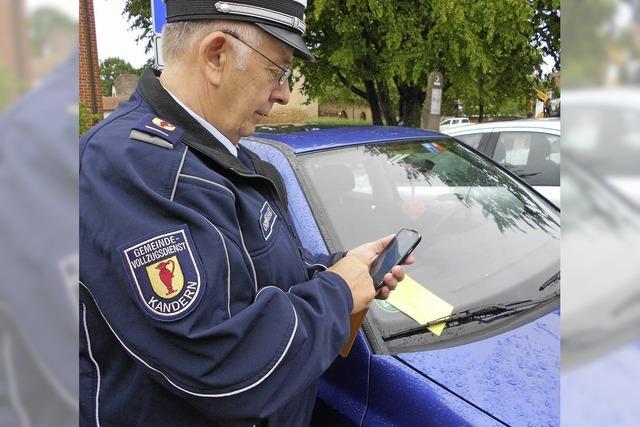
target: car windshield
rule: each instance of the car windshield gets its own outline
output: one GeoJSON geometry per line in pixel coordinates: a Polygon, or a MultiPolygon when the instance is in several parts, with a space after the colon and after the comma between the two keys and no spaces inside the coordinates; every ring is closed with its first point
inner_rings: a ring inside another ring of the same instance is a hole
{"type": "MultiPolygon", "coordinates": [[[[400,228],[413,228],[422,235],[422,242],[414,252],[416,263],[406,269],[409,275],[423,286],[454,306],[454,312],[475,307],[524,300],[537,300],[558,288],[541,291],[539,287],[559,272],[559,243],[560,229],[558,212],[525,186],[498,167],[450,138],[441,138],[357,146],[301,155],[307,190],[318,211],[325,217],[325,237],[335,249],[347,250],[367,241],[397,232],[400,228]]],[[[374,318],[378,320],[383,338],[418,324],[403,315],[388,318],[381,307],[373,305],[374,318]]]]}

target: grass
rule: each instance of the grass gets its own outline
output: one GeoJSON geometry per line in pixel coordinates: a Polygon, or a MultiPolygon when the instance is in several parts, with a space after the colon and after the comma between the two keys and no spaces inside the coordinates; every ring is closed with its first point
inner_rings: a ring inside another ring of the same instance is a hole
{"type": "Polygon", "coordinates": [[[255,129],[259,132],[268,133],[285,133],[308,130],[311,128],[326,128],[352,126],[370,126],[371,122],[363,120],[342,119],[335,117],[318,117],[307,121],[288,124],[268,124],[260,125],[255,129]]]}
{"type": "Polygon", "coordinates": [[[334,126],[371,126],[372,122],[365,120],[343,119],[336,117],[318,117],[311,120],[307,121],[300,124],[309,125],[334,126]]]}

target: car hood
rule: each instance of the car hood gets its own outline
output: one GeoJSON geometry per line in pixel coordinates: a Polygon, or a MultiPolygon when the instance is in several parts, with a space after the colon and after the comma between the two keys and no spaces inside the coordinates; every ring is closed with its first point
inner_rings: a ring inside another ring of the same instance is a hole
{"type": "Polygon", "coordinates": [[[427,377],[475,406],[510,425],[560,425],[560,336],[559,332],[560,320],[559,309],[525,325],[491,338],[447,349],[401,354],[397,357],[427,377]]]}

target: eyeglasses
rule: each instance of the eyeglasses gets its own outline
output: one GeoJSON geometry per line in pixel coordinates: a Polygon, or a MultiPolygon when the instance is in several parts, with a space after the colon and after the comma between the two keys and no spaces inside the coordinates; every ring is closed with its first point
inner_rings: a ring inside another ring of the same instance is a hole
{"type": "Polygon", "coordinates": [[[233,33],[228,31],[222,31],[222,32],[231,36],[240,41],[248,47],[254,51],[281,70],[283,72],[280,76],[277,81],[280,86],[284,85],[289,79],[292,73],[292,69],[289,67],[285,69],[280,66],[275,62],[266,56],[233,33]]]}

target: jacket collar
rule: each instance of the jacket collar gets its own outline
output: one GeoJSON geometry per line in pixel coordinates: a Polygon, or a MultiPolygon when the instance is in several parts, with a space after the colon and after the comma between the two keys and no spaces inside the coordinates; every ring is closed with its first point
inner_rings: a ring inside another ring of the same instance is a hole
{"type": "Polygon", "coordinates": [[[276,168],[272,165],[259,159],[257,155],[245,148],[256,167],[256,173],[250,170],[236,157],[231,154],[227,148],[176,102],[163,87],[158,79],[160,71],[152,69],[146,69],[138,81],[138,91],[157,115],[184,130],[181,140],[188,146],[199,152],[212,160],[223,168],[243,176],[250,176],[256,174],[268,179],[275,185],[278,195],[285,207],[287,206],[287,200],[286,191],[280,175],[276,168]]]}
{"type": "Polygon", "coordinates": [[[146,69],[138,83],[138,89],[151,107],[161,118],[184,130],[182,139],[185,144],[207,156],[227,169],[238,169],[246,173],[250,172],[236,157],[231,154],[223,144],[219,141],[194,118],[178,104],[162,86],[158,79],[160,71],[152,69],[146,69]]]}

